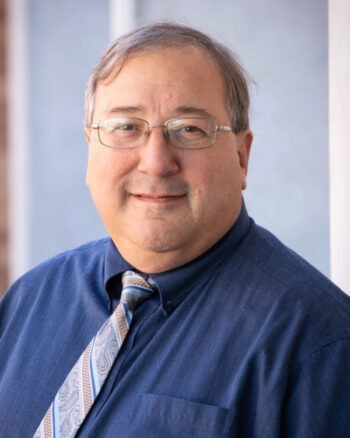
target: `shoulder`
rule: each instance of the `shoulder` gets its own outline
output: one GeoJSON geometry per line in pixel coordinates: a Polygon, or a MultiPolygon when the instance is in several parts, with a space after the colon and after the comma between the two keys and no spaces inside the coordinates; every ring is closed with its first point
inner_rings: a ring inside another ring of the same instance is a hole
{"type": "Polygon", "coordinates": [[[345,294],[330,280],[302,257],[282,243],[277,237],[267,230],[257,225],[253,222],[252,227],[241,247],[240,251],[240,255],[250,267],[252,269],[271,282],[271,286],[277,284],[284,290],[293,291],[295,300],[300,296],[304,297],[307,290],[307,294],[319,294],[337,301],[342,305],[348,308],[350,301],[349,297],[345,294]]]}
{"type": "Polygon", "coordinates": [[[71,249],[56,255],[44,261],[27,272],[14,283],[14,287],[18,284],[29,284],[40,281],[49,281],[53,276],[57,282],[60,275],[64,276],[71,275],[78,276],[84,274],[85,276],[92,272],[101,265],[103,266],[108,245],[110,239],[108,238],[98,240],[89,242],[73,249],[71,249]]]}
{"type": "Polygon", "coordinates": [[[44,261],[23,275],[18,281],[22,282],[25,281],[30,281],[33,279],[42,278],[42,275],[46,277],[53,274],[57,275],[57,271],[83,270],[87,273],[94,265],[103,263],[110,238],[105,238],[86,243],[78,247],[66,251],[56,255],[44,261]]]}
{"type": "Polygon", "coordinates": [[[62,298],[66,295],[71,294],[74,289],[83,290],[95,283],[101,284],[101,280],[103,277],[105,257],[110,239],[106,238],[93,241],[59,254],[41,263],[30,270],[13,283],[5,294],[0,303],[0,308],[2,323],[6,320],[6,315],[14,315],[18,306],[25,306],[30,305],[31,309],[37,300],[42,300],[51,295],[53,291],[59,293],[62,298]]]}
{"type": "Polygon", "coordinates": [[[252,311],[251,318],[259,319],[259,327],[266,327],[265,335],[273,337],[273,341],[284,343],[287,338],[300,346],[300,353],[299,360],[328,345],[343,339],[350,340],[350,297],[340,290],[337,286],[300,256],[281,242],[271,233],[253,222],[249,232],[236,251],[227,261],[228,271],[233,270],[233,264],[239,264],[240,289],[246,296],[247,307],[252,311]]]}

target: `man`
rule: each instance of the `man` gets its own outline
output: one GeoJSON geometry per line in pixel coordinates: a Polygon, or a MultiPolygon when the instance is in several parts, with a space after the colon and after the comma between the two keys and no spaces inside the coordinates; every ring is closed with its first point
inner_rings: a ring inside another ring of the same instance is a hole
{"type": "Polygon", "coordinates": [[[242,198],[252,138],[248,120],[249,97],[243,71],[228,50],[205,35],[187,27],[161,23],[140,28],[114,42],[92,74],[86,93],[86,135],[89,145],[87,183],[110,238],[88,244],[47,261],[21,278],[11,287],[1,303],[0,350],[0,437],[62,436],[97,437],[318,437],[350,437],[350,299],[318,272],[248,217],[242,198]]]}

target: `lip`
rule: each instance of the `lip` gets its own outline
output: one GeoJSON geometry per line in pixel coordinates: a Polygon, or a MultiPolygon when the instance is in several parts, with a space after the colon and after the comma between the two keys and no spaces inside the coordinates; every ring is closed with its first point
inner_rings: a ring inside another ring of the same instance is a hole
{"type": "Polygon", "coordinates": [[[156,194],[139,193],[135,194],[131,194],[132,197],[138,200],[143,202],[158,203],[164,203],[173,202],[181,199],[185,197],[185,194],[156,194]]]}

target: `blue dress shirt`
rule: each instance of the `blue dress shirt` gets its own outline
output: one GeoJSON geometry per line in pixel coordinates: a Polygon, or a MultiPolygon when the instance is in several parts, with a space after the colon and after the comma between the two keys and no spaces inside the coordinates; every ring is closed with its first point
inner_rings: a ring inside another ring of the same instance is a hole
{"type": "MultiPolygon", "coordinates": [[[[81,429],[78,438],[209,438],[213,437],[258,438],[296,437],[301,438],[337,438],[350,437],[350,299],[328,280],[297,255],[249,218],[243,204],[240,216],[230,231],[206,253],[192,262],[174,270],[152,276],[160,292],[136,310],[132,328],[92,409],[81,429]]],[[[32,436],[60,386],[88,343],[118,303],[121,291],[121,273],[132,267],[123,259],[111,239],[104,239],[64,253],[40,265],[19,279],[9,290],[0,304],[0,438],[24,438],[32,436]]]]}

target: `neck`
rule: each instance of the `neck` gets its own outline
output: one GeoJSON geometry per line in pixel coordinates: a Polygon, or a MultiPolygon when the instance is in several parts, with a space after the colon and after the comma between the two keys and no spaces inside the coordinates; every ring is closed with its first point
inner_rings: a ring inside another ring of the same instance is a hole
{"type": "Polygon", "coordinates": [[[233,224],[233,223],[214,239],[206,241],[195,242],[191,241],[190,244],[168,251],[156,251],[148,250],[132,243],[121,238],[116,239],[112,239],[118,250],[124,259],[135,268],[142,272],[149,274],[155,274],[169,271],[184,265],[194,260],[209,250],[213,246],[229,231],[233,224]]]}

